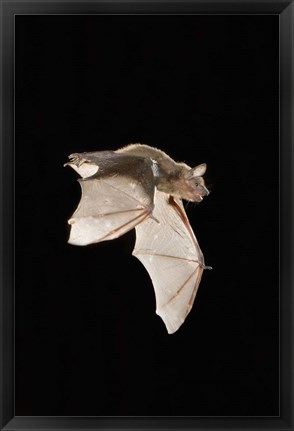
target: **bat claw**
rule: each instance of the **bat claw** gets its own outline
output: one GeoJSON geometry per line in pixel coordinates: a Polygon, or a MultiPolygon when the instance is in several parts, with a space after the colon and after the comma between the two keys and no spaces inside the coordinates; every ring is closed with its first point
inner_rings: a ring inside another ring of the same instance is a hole
{"type": "Polygon", "coordinates": [[[83,163],[88,162],[90,161],[85,158],[80,155],[82,154],[76,153],[72,153],[74,154],[69,155],[68,159],[69,157],[70,162],[66,163],[65,166],[67,165],[74,164],[78,167],[80,167],[83,163]]]}
{"type": "Polygon", "coordinates": [[[83,162],[83,159],[77,154],[73,154],[71,157],[71,162],[76,164],[79,168],[83,162]]]}

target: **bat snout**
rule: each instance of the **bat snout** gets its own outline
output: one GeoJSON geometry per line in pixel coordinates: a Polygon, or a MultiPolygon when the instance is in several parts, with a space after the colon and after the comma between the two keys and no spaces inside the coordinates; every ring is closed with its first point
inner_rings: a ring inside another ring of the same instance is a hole
{"type": "Polygon", "coordinates": [[[204,196],[208,196],[210,193],[208,189],[207,190],[206,186],[202,185],[201,187],[202,187],[201,195],[202,197],[204,196]]]}
{"type": "Polygon", "coordinates": [[[209,195],[210,193],[208,189],[203,185],[199,186],[198,187],[197,192],[195,196],[194,197],[193,201],[198,202],[202,202],[203,198],[209,195]]]}

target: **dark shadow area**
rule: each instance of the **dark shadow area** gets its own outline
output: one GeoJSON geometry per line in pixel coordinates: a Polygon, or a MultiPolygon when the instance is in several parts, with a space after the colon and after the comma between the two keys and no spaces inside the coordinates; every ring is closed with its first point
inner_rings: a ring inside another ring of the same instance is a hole
{"type": "Polygon", "coordinates": [[[274,416],[279,414],[279,66],[278,36],[280,19],[277,15],[121,16],[21,16],[16,16],[16,152],[16,415],[83,415],[258,416],[274,416]],[[131,254],[135,239],[133,231],[116,240],[86,247],[76,247],[67,244],[69,229],[67,221],[79,202],[80,189],[75,172],[62,166],[72,152],[116,149],[132,142],[140,142],[162,149],[177,161],[183,161],[192,166],[206,161],[208,167],[206,181],[211,193],[200,205],[186,204],[187,214],[211,271],[204,273],[194,306],[184,325],[173,335],[168,335],[161,319],[155,315],[155,300],[151,281],[145,269],[131,254]]]}

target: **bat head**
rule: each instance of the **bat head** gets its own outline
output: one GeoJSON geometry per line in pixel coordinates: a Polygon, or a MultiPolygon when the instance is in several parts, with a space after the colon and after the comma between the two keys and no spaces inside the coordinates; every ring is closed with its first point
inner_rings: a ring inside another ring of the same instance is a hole
{"type": "Polygon", "coordinates": [[[183,182],[181,186],[182,192],[182,198],[194,202],[201,202],[204,196],[208,196],[209,192],[205,185],[204,181],[203,176],[206,171],[207,165],[204,163],[192,168],[185,172],[184,178],[183,182]]]}

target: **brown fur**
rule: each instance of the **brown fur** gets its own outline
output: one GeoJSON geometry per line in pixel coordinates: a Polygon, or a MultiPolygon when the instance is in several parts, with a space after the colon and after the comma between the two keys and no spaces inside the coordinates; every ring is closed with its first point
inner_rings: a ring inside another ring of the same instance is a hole
{"type": "Polygon", "coordinates": [[[149,158],[156,162],[159,169],[159,178],[157,186],[158,190],[187,200],[200,202],[203,196],[208,195],[209,193],[201,176],[194,175],[194,171],[202,165],[200,165],[193,169],[185,163],[177,163],[163,151],[147,145],[137,143],[135,144],[131,144],[116,151],[116,153],[124,153],[138,157],[149,158]]]}

